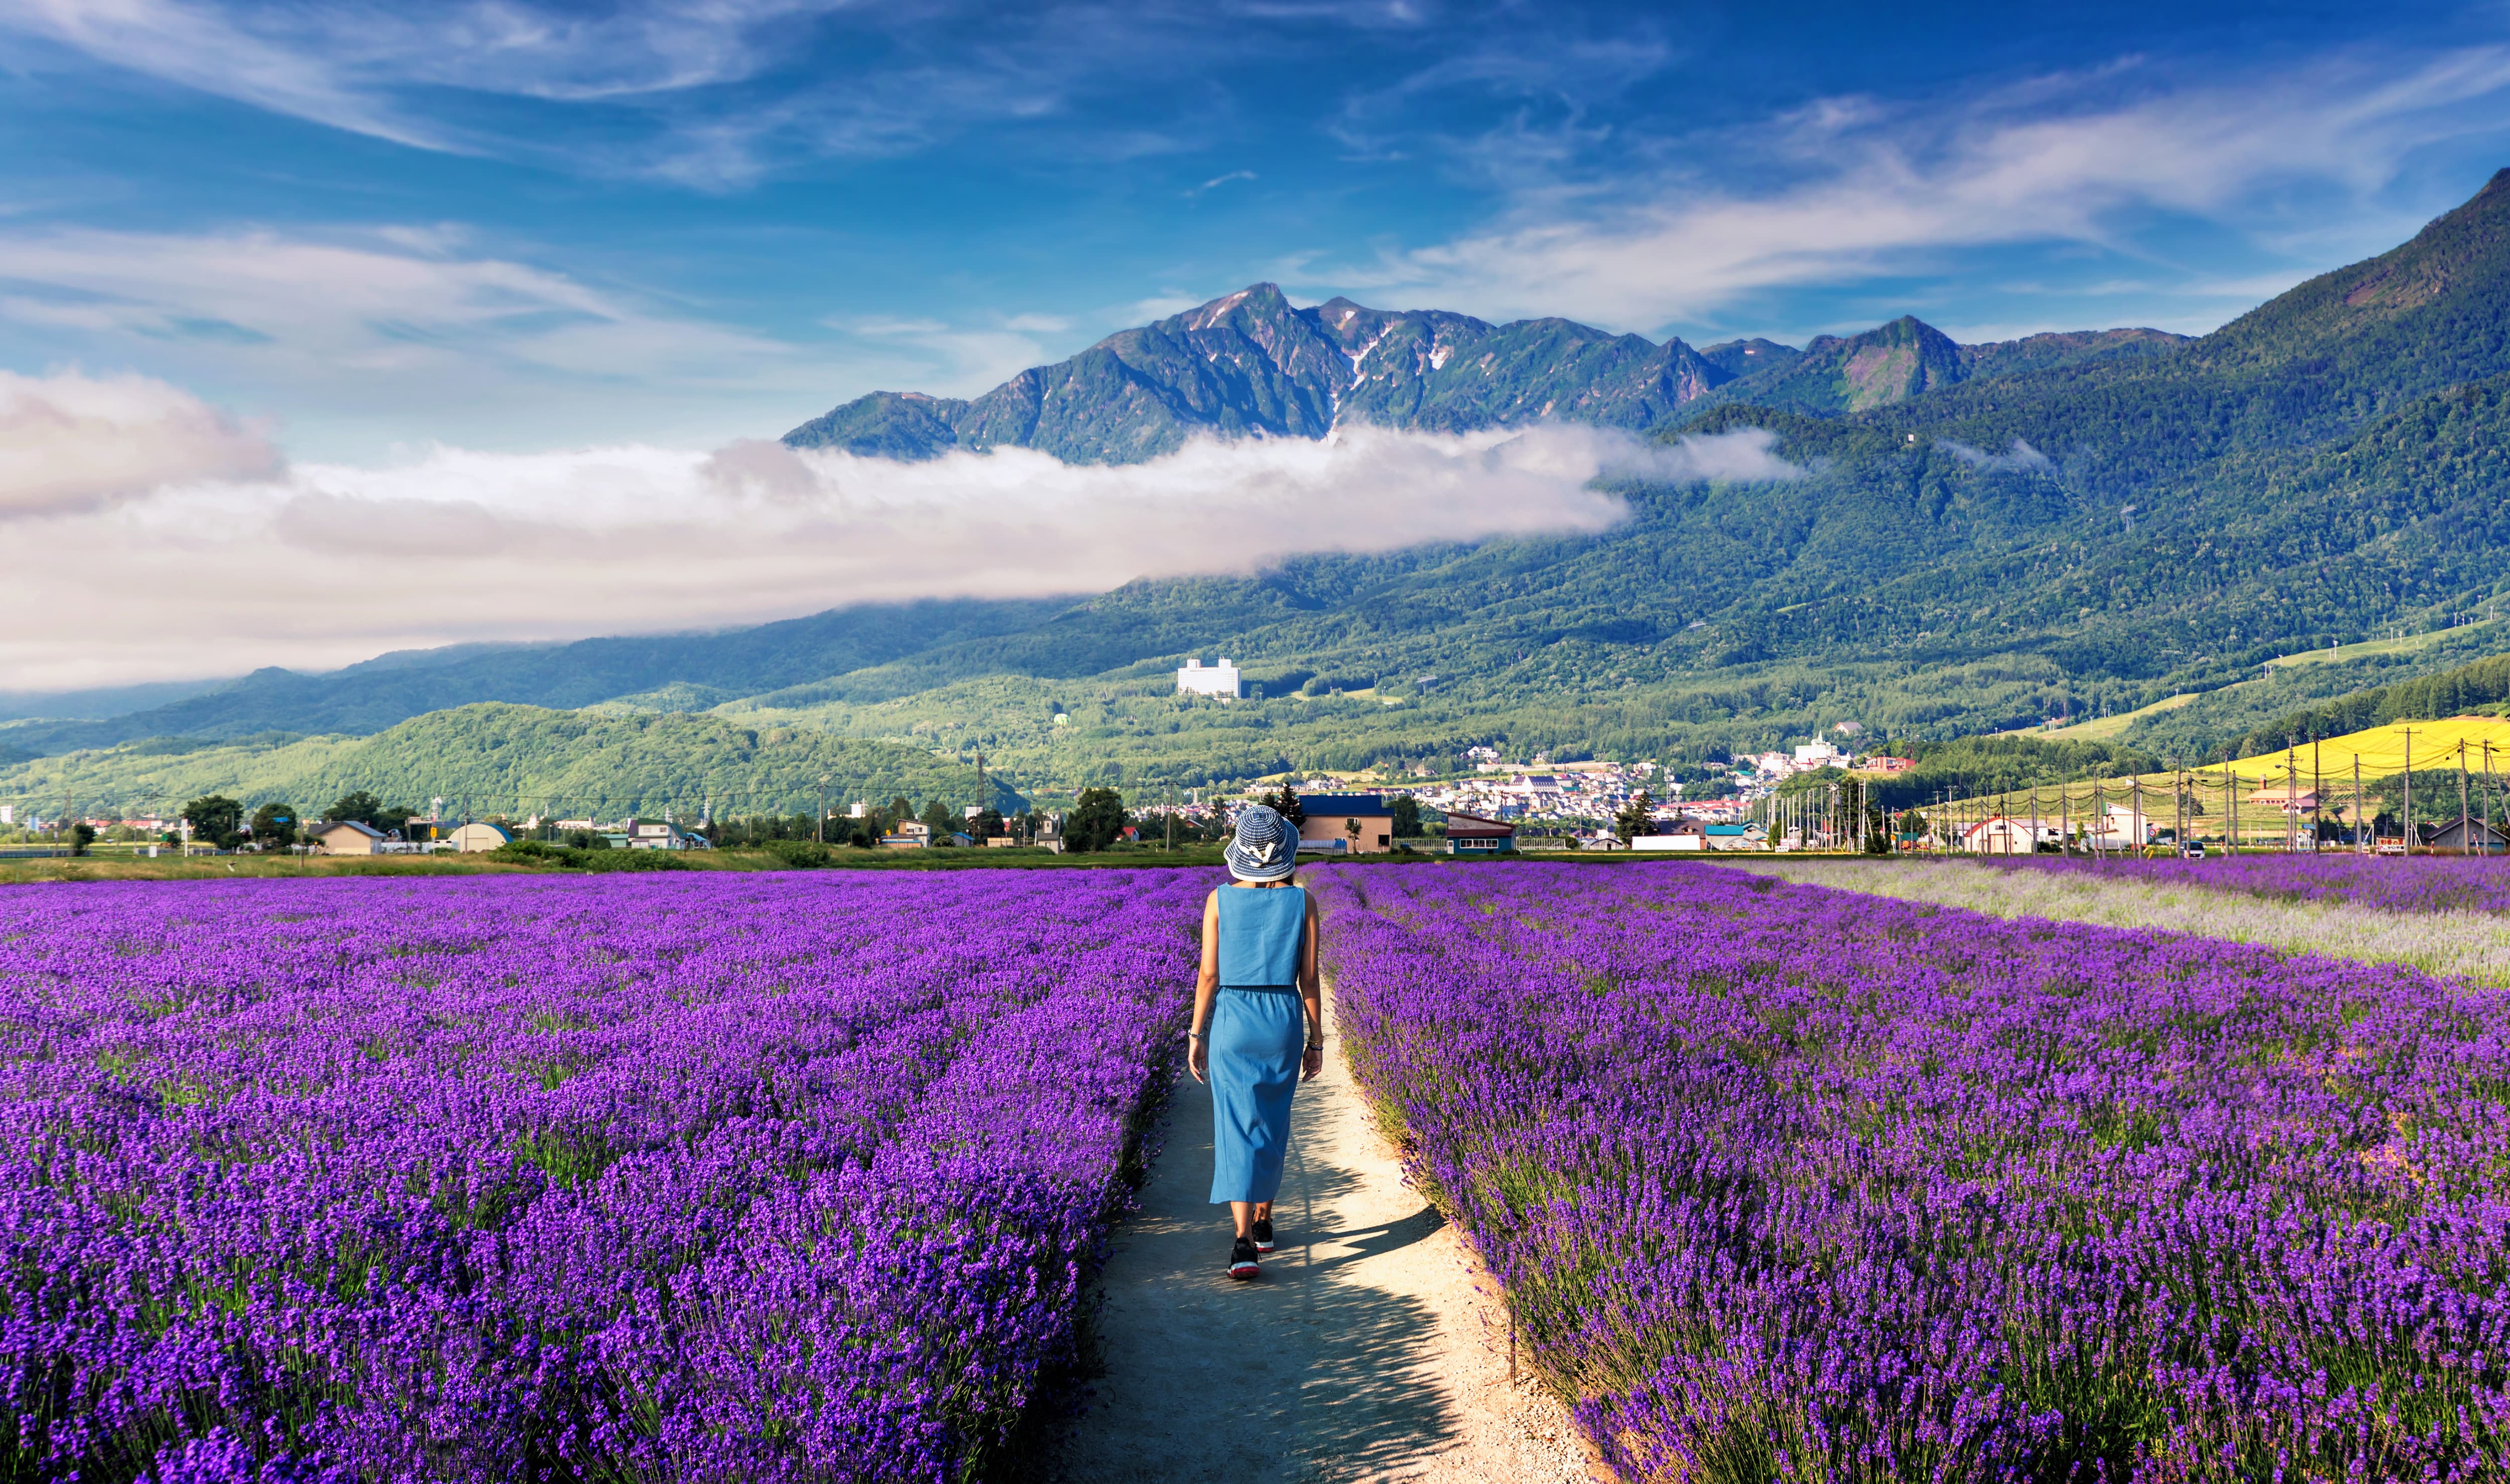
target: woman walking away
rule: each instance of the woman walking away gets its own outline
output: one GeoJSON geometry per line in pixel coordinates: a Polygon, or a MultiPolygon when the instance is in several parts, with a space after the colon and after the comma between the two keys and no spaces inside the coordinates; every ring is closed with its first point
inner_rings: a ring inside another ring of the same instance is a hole
{"type": "Polygon", "coordinates": [[[1235,1235],[1228,1274],[1238,1280],[1258,1276],[1258,1254],[1274,1250],[1273,1212],[1289,1139],[1291,1104],[1298,1081],[1318,1076],[1323,1060],[1316,908],[1307,893],[1291,883],[1297,841],[1296,827],[1271,808],[1258,805],[1241,813],[1226,856],[1234,882],[1211,892],[1204,908],[1201,958],[1189,1046],[1189,1070],[1213,1092],[1215,1169],[1211,1201],[1231,1205],[1235,1235]]]}

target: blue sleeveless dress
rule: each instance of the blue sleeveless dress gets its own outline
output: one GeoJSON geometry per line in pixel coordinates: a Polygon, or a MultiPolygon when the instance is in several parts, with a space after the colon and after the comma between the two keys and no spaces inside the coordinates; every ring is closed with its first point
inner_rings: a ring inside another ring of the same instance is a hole
{"type": "Polygon", "coordinates": [[[1303,888],[1259,889],[1225,886],[1218,890],[1218,992],[1207,1032],[1207,1076],[1213,1099],[1215,1170],[1210,1202],[1274,1200],[1278,1190],[1290,1133],[1290,1112],[1306,1040],[1303,1005],[1296,988],[1309,898],[1303,888]]]}

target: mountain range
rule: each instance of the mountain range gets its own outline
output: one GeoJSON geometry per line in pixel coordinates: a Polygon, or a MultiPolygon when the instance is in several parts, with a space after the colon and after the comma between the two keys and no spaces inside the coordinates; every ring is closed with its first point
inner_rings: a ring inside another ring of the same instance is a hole
{"type": "Polygon", "coordinates": [[[1448,544],[1370,556],[1317,552],[1246,577],[1147,579],[1073,599],[876,604],[735,632],[417,652],[321,676],[267,670],[204,692],[0,725],[0,798],[39,795],[62,770],[111,780],[148,740],[373,733],[426,712],[488,702],[631,713],[704,710],[740,728],[814,730],[969,759],[979,749],[1025,786],[1187,787],[1298,767],[1438,766],[1477,743],[1704,761],[1851,719],[1882,736],[1949,736],[2118,712],[2202,693],[2128,731],[2196,751],[2327,696],[2474,657],[2510,546],[2510,171],[2392,251],[2316,278],[2200,338],[2122,327],[1963,347],[1913,318],[1798,348],[1753,339],[1694,349],[1546,319],[1496,325],[1461,314],[1373,311],[1342,299],[1301,309],[1261,284],[1025,373],[972,400],[874,393],[790,432],[787,443],[900,459],[1018,445],[1080,463],[1148,460],[1195,436],[1320,437],[1347,420],[1444,431],[1583,419],[1668,439],[1755,429],[1806,475],[1766,484],[1616,482],[1631,516],[1601,535],[1448,544]],[[1176,698],[1168,672],[1189,653],[1236,658],[1266,694],[1233,707],[1176,698]],[[2395,631],[2405,642],[2270,669],[2264,664],[2395,631]]]}
{"type": "Polygon", "coordinates": [[[1495,324],[1459,313],[1373,310],[1339,297],[1310,308],[1294,307],[1274,284],[1261,283],[1149,325],[1121,331],[1068,361],[1030,369],[972,400],[875,391],[786,433],[785,444],[900,460],[932,458],[956,448],[1030,447],[1070,463],[1135,463],[1173,451],[1194,434],[1319,438],[1346,421],[1408,430],[1461,432],[1556,419],[1645,431],[1704,403],[1739,401],[1824,413],[1854,412],[1906,400],[1932,389],[2097,361],[2165,353],[2186,338],[2148,328],[2051,334],[1965,347],[1909,316],[1852,337],[1818,336],[1801,350],[1760,338],[1694,349],[1676,337],[1660,344],[1554,318],[1495,324]]]}

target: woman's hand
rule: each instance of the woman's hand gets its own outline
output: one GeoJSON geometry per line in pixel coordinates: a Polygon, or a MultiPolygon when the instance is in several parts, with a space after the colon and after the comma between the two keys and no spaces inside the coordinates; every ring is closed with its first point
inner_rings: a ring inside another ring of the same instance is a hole
{"type": "Polygon", "coordinates": [[[1306,1048],[1303,1060],[1303,1081],[1312,1081],[1320,1074],[1324,1060],[1324,1050],[1321,1043],[1312,1043],[1306,1048]]]}
{"type": "Polygon", "coordinates": [[[1198,1083],[1206,1083],[1207,1054],[1205,1042],[1199,1037],[1190,1038],[1188,1063],[1189,1071],[1198,1083]]]}

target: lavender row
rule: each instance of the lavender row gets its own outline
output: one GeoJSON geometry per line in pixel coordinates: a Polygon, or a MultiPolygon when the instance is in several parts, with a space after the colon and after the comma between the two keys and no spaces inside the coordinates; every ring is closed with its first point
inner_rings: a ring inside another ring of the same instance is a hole
{"type": "Polygon", "coordinates": [[[93,1479],[956,1479],[1002,1446],[1073,1347],[1086,1268],[1127,1198],[1143,1112],[1170,1073],[1192,975],[1197,884],[1173,872],[1003,873],[895,879],[798,875],[26,888],[0,901],[0,1227],[9,1254],[0,1325],[16,1475],[93,1479]]]}
{"type": "Polygon", "coordinates": [[[1989,857],[2000,865],[2063,872],[2084,872],[2243,894],[2288,902],[2332,902],[2394,913],[2510,910],[2510,859],[2479,856],[2367,856],[2347,851],[2313,854],[2258,854],[2212,856],[2204,859],[2060,856],[1989,857]]]}
{"type": "Polygon", "coordinates": [[[1355,1071],[1404,1131],[1413,1171],[1449,1208],[1506,1289],[1521,1336],[1605,1454],[1635,1479],[1743,1480],[2478,1479],[2510,1470],[2509,1000],[2402,969],[2301,958],[2205,940],[1972,914],[1689,865],[1538,865],[1478,873],[1339,869],[1328,875],[1330,969],[1355,1071]]]}

